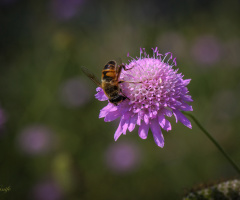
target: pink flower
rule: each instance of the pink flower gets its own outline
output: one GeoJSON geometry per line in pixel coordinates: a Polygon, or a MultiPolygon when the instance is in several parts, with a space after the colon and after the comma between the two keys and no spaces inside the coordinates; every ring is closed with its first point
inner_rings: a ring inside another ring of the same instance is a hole
{"type": "Polygon", "coordinates": [[[31,125],[33,126],[26,127],[19,135],[18,141],[17,141],[20,148],[24,153],[31,155],[35,155],[47,153],[53,149],[55,144],[56,143],[54,143],[56,139],[54,133],[47,127],[43,125],[31,125]]]}
{"type": "Polygon", "coordinates": [[[83,79],[79,78],[73,78],[69,80],[68,80],[62,84],[61,88],[60,89],[60,97],[63,104],[67,107],[72,108],[84,106],[87,102],[88,103],[92,93],[91,87],[90,89],[83,79]]]}
{"type": "Polygon", "coordinates": [[[85,1],[86,0],[52,0],[50,3],[51,9],[53,13],[53,14],[57,19],[62,20],[68,20],[72,18],[79,13],[81,8],[85,1]]]}
{"type": "Polygon", "coordinates": [[[107,167],[111,170],[116,173],[126,173],[131,172],[137,169],[139,166],[141,162],[141,151],[138,146],[134,143],[130,142],[122,141],[121,142],[110,145],[107,149],[105,155],[105,163],[107,167]]]}
{"type": "Polygon", "coordinates": [[[221,48],[221,44],[216,37],[209,35],[204,35],[206,36],[201,36],[197,38],[193,46],[192,51],[193,58],[200,64],[202,64],[206,67],[207,66],[216,64],[220,59],[221,57],[221,53],[222,49],[221,48]]]}
{"type": "MultiPolygon", "coordinates": [[[[155,143],[160,147],[164,147],[164,138],[162,133],[162,129],[167,131],[171,130],[171,123],[165,118],[168,117],[175,116],[177,122],[179,121],[189,128],[192,128],[189,120],[183,115],[181,111],[193,111],[192,107],[186,103],[193,101],[186,86],[190,83],[190,79],[183,80],[183,76],[181,73],[177,73],[178,69],[174,70],[172,66],[176,66],[176,58],[172,59],[172,54],[169,52],[164,55],[160,54],[157,48],[153,49],[153,57],[151,57],[146,53],[144,48],[140,50],[140,57],[135,59],[133,57],[125,67],[132,70],[122,71],[119,79],[127,82],[121,83],[121,87],[123,94],[130,98],[125,100],[116,106],[109,102],[107,106],[103,108],[100,112],[99,118],[104,118],[105,123],[106,122],[112,121],[120,117],[120,122],[113,139],[117,140],[121,134],[125,135],[127,131],[133,131],[137,125],[139,126],[138,133],[143,140],[147,138],[149,129],[151,129],[155,143]],[[171,64],[168,63],[172,60],[171,64]]],[[[101,101],[108,100],[101,88],[97,88],[97,94],[94,96],[101,101]]]]}
{"type": "Polygon", "coordinates": [[[60,187],[56,182],[57,181],[51,180],[45,180],[36,184],[32,190],[31,195],[31,199],[40,200],[58,200],[63,199],[63,193],[60,187]]]}

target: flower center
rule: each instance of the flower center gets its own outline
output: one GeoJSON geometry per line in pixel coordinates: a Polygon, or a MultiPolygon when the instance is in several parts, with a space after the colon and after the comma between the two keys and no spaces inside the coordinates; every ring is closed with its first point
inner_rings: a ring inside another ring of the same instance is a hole
{"type": "Polygon", "coordinates": [[[144,59],[135,60],[129,63],[127,67],[132,70],[123,71],[121,75],[121,80],[126,81],[121,86],[124,96],[125,94],[130,100],[129,104],[132,108],[135,113],[139,112],[141,110],[151,115],[152,112],[157,113],[161,108],[169,106],[167,105],[171,100],[172,93],[175,87],[176,76],[176,72],[173,70],[171,65],[165,63],[158,59],[148,58],[142,58],[144,59]]]}

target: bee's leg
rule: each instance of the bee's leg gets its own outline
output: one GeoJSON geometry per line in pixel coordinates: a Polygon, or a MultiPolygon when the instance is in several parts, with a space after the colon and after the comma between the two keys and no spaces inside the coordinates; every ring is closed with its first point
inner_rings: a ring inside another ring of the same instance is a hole
{"type": "Polygon", "coordinates": [[[122,96],[125,98],[122,100],[126,99],[130,100],[127,96],[122,93],[122,96]]]}
{"type": "Polygon", "coordinates": [[[118,65],[116,72],[117,72],[117,81],[119,78],[123,67],[123,65],[125,69],[125,67],[122,63],[119,67],[118,65]]]}
{"type": "Polygon", "coordinates": [[[117,81],[119,79],[122,69],[126,70],[124,71],[131,70],[134,66],[128,69],[126,68],[124,64],[122,64],[118,66],[116,71],[117,73],[117,81]]]}
{"type": "Polygon", "coordinates": [[[120,67],[122,67],[125,71],[130,70],[135,66],[131,66],[133,67],[127,69],[125,65],[121,64],[120,67]]]}
{"type": "MultiPolygon", "coordinates": [[[[118,66],[117,71],[117,81],[119,79],[122,69],[126,70],[124,71],[131,70],[134,66],[128,69],[126,68],[124,64],[122,64],[118,66]]],[[[138,82],[124,81],[118,81],[118,83],[124,83],[122,82],[131,83],[141,83],[143,82],[138,82]]]]}
{"type": "Polygon", "coordinates": [[[120,93],[121,91],[122,96],[130,100],[122,91],[121,87],[120,89],[120,93]]]}
{"type": "Polygon", "coordinates": [[[124,83],[143,83],[141,82],[137,82],[125,81],[120,81],[118,82],[119,84],[124,83]]]}

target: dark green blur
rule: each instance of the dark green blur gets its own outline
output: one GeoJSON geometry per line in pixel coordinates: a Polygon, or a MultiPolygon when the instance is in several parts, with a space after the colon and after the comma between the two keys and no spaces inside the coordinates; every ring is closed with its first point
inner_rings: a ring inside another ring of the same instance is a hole
{"type": "MultiPolygon", "coordinates": [[[[100,79],[102,67],[111,59],[121,58],[123,62],[128,63],[127,52],[133,57],[139,56],[139,48],[144,47],[151,56],[153,48],[158,47],[161,53],[172,52],[177,58],[177,67],[186,79],[191,78],[192,80],[188,87],[193,99],[193,113],[236,163],[240,166],[240,34],[240,2],[236,0],[204,1],[159,1],[155,0],[145,1],[115,1],[82,0],[72,8],[72,13],[63,15],[54,7],[57,1],[0,0],[0,109],[4,110],[7,122],[2,125],[0,135],[0,188],[10,187],[12,189],[5,193],[0,191],[0,199],[16,199],[43,200],[34,193],[37,184],[50,180],[57,184],[59,197],[53,197],[45,200],[85,200],[170,199],[181,199],[186,190],[197,184],[216,180],[236,177],[237,173],[214,146],[192,121],[192,130],[170,118],[173,131],[163,132],[165,139],[164,149],[157,147],[150,131],[147,140],[140,139],[136,129],[131,133],[120,137],[116,143],[113,138],[118,123],[114,122],[107,123],[98,118],[99,112],[107,103],[98,101],[94,97],[96,86],[80,71],[80,66],[85,66],[95,73],[100,79]],[[121,173],[111,169],[106,162],[106,154],[110,146],[123,142],[130,142],[138,147],[140,159],[135,168],[121,173]],[[19,143],[23,129],[34,125],[48,127],[54,135],[48,150],[36,154],[26,153],[19,143]],[[73,79],[78,79],[84,82],[90,97],[78,106],[67,105],[64,101],[64,94],[61,89],[66,82],[73,79]]],[[[61,6],[68,8],[67,4],[61,6]]]]}

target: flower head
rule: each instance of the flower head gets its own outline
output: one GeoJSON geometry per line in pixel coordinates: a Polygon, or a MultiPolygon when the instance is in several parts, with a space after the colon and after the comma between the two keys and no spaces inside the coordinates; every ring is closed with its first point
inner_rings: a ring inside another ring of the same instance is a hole
{"type": "MultiPolygon", "coordinates": [[[[189,128],[191,128],[191,123],[180,111],[193,111],[192,107],[186,103],[193,101],[188,93],[189,92],[186,86],[190,83],[190,79],[183,80],[183,76],[181,73],[177,73],[178,69],[174,71],[173,66],[176,66],[176,58],[172,59],[172,54],[169,52],[164,55],[160,54],[156,47],[153,51],[153,57],[150,57],[145,51],[145,49],[140,49],[140,57],[135,59],[133,57],[126,66],[127,70],[122,70],[119,81],[120,80],[124,82],[119,84],[121,84],[122,93],[129,98],[116,106],[110,103],[100,111],[99,118],[104,118],[105,123],[106,122],[112,121],[120,117],[120,122],[113,139],[117,140],[121,134],[125,135],[127,130],[133,131],[136,125],[139,125],[138,134],[143,139],[147,138],[149,129],[151,129],[155,142],[158,146],[163,147],[164,145],[164,138],[161,129],[168,131],[171,130],[171,123],[165,118],[168,117],[175,116],[177,122],[179,121],[189,128]],[[171,59],[173,61],[170,65],[169,63],[171,59]]],[[[100,101],[108,100],[103,90],[99,87],[95,96],[100,101]]]]}

